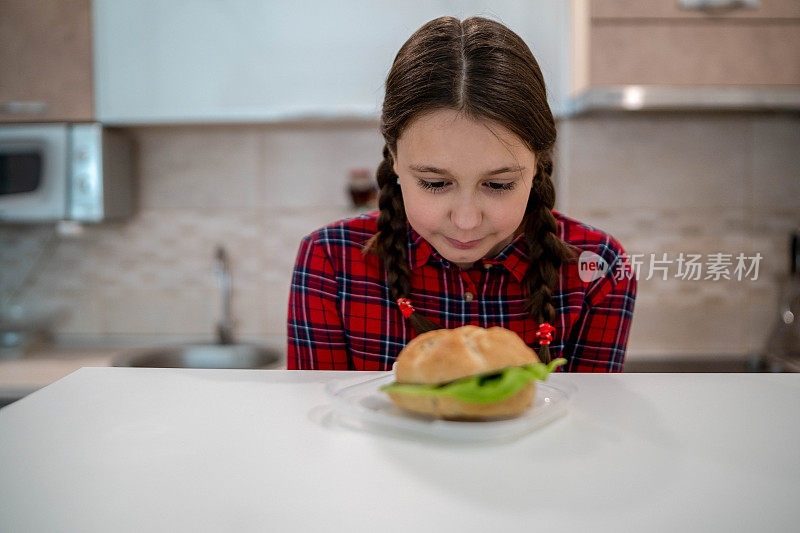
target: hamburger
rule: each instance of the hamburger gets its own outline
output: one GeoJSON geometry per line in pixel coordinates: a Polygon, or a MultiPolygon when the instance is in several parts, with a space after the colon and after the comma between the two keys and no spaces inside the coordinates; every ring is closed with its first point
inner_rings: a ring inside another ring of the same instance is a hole
{"type": "Polygon", "coordinates": [[[438,418],[461,420],[481,420],[495,418],[508,418],[522,415],[533,403],[536,390],[535,380],[544,381],[551,372],[567,361],[561,357],[546,365],[540,362],[536,353],[513,331],[500,327],[484,328],[468,325],[454,329],[438,329],[421,334],[408,343],[398,355],[394,369],[395,382],[382,387],[395,405],[405,410],[438,418]]]}

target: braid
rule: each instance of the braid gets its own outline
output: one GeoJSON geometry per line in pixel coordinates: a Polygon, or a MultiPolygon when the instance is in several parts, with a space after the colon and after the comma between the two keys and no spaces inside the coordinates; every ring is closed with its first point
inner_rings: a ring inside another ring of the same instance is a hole
{"type": "MultiPolygon", "coordinates": [[[[380,211],[377,221],[377,233],[364,245],[364,253],[374,252],[383,260],[390,297],[393,302],[402,297],[410,298],[410,273],[408,257],[407,231],[405,210],[398,178],[392,167],[392,157],[388,146],[384,146],[382,162],[379,164],[376,177],[380,191],[378,203],[380,211]]],[[[415,311],[408,318],[411,325],[418,334],[435,329],[441,329],[439,325],[427,319],[415,311]]]]}
{"type": "Polygon", "coordinates": [[[407,297],[410,290],[410,271],[408,265],[408,258],[406,238],[406,220],[403,201],[397,177],[392,168],[391,155],[386,145],[383,151],[384,158],[378,167],[377,179],[380,190],[379,203],[380,213],[377,221],[378,235],[376,246],[378,255],[383,258],[392,302],[401,297],[407,297]]]}
{"type": "MultiPolygon", "coordinates": [[[[553,165],[549,157],[543,157],[537,164],[537,172],[526,210],[524,229],[525,241],[529,250],[528,258],[529,266],[523,279],[523,284],[527,289],[528,294],[525,305],[535,323],[547,322],[554,325],[556,315],[552,302],[552,292],[559,277],[559,270],[562,263],[573,261],[575,256],[574,250],[556,236],[557,224],[552,212],[555,202],[555,191],[551,178],[553,165]]],[[[547,345],[541,345],[539,356],[546,364],[550,359],[549,349],[547,345]]]]}

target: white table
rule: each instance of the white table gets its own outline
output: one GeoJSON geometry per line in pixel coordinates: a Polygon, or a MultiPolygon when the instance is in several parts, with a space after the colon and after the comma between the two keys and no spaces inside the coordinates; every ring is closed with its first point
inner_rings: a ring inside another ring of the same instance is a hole
{"type": "Polygon", "coordinates": [[[691,531],[798,531],[800,519],[800,374],[691,374],[553,375],[553,383],[570,382],[579,388],[567,416],[509,443],[455,443],[353,430],[336,423],[323,390],[329,380],[358,377],[355,373],[333,372],[83,368],[0,411],[0,531],[482,531],[691,531]]]}

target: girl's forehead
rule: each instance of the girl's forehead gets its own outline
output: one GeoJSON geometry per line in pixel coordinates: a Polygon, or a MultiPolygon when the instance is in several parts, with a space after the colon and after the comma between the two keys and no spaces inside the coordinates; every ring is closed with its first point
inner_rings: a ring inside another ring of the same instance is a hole
{"type": "Polygon", "coordinates": [[[455,131],[485,134],[493,134],[503,137],[513,137],[515,142],[521,142],[513,133],[500,123],[489,119],[472,117],[456,110],[446,109],[441,109],[421,114],[410,121],[402,133],[400,138],[423,134],[431,135],[442,134],[450,134],[455,131]]]}
{"type": "MultiPolygon", "coordinates": [[[[455,158],[461,160],[465,158],[487,162],[487,158],[500,162],[509,160],[516,161],[533,159],[534,155],[519,137],[497,122],[471,118],[452,110],[441,110],[423,115],[411,122],[398,139],[398,156],[403,158],[421,159],[455,158]]],[[[434,164],[430,159],[427,163],[434,164]]]]}

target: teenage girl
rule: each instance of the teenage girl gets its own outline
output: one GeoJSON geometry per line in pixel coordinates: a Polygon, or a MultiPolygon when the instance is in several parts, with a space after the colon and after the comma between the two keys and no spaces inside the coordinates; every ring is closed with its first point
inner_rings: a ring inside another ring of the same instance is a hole
{"type": "Polygon", "coordinates": [[[327,225],[302,239],[294,268],[288,311],[288,369],[390,370],[399,351],[416,335],[434,328],[454,328],[469,324],[485,327],[500,326],[513,330],[544,358],[565,357],[564,371],[622,371],[637,286],[620,244],[609,234],[553,211],[555,199],[552,153],[556,132],[540,68],[525,42],[506,26],[490,19],[441,17],[425,24],[401,47],[388,74],[380,126],[385,145],[377,174],[380,210],[327,225]],[[586,256],[600,269],[592,278],[578,271],[586,256]],[[552,339],[547,352],[540,343],[541,334],[552,339]]]}

